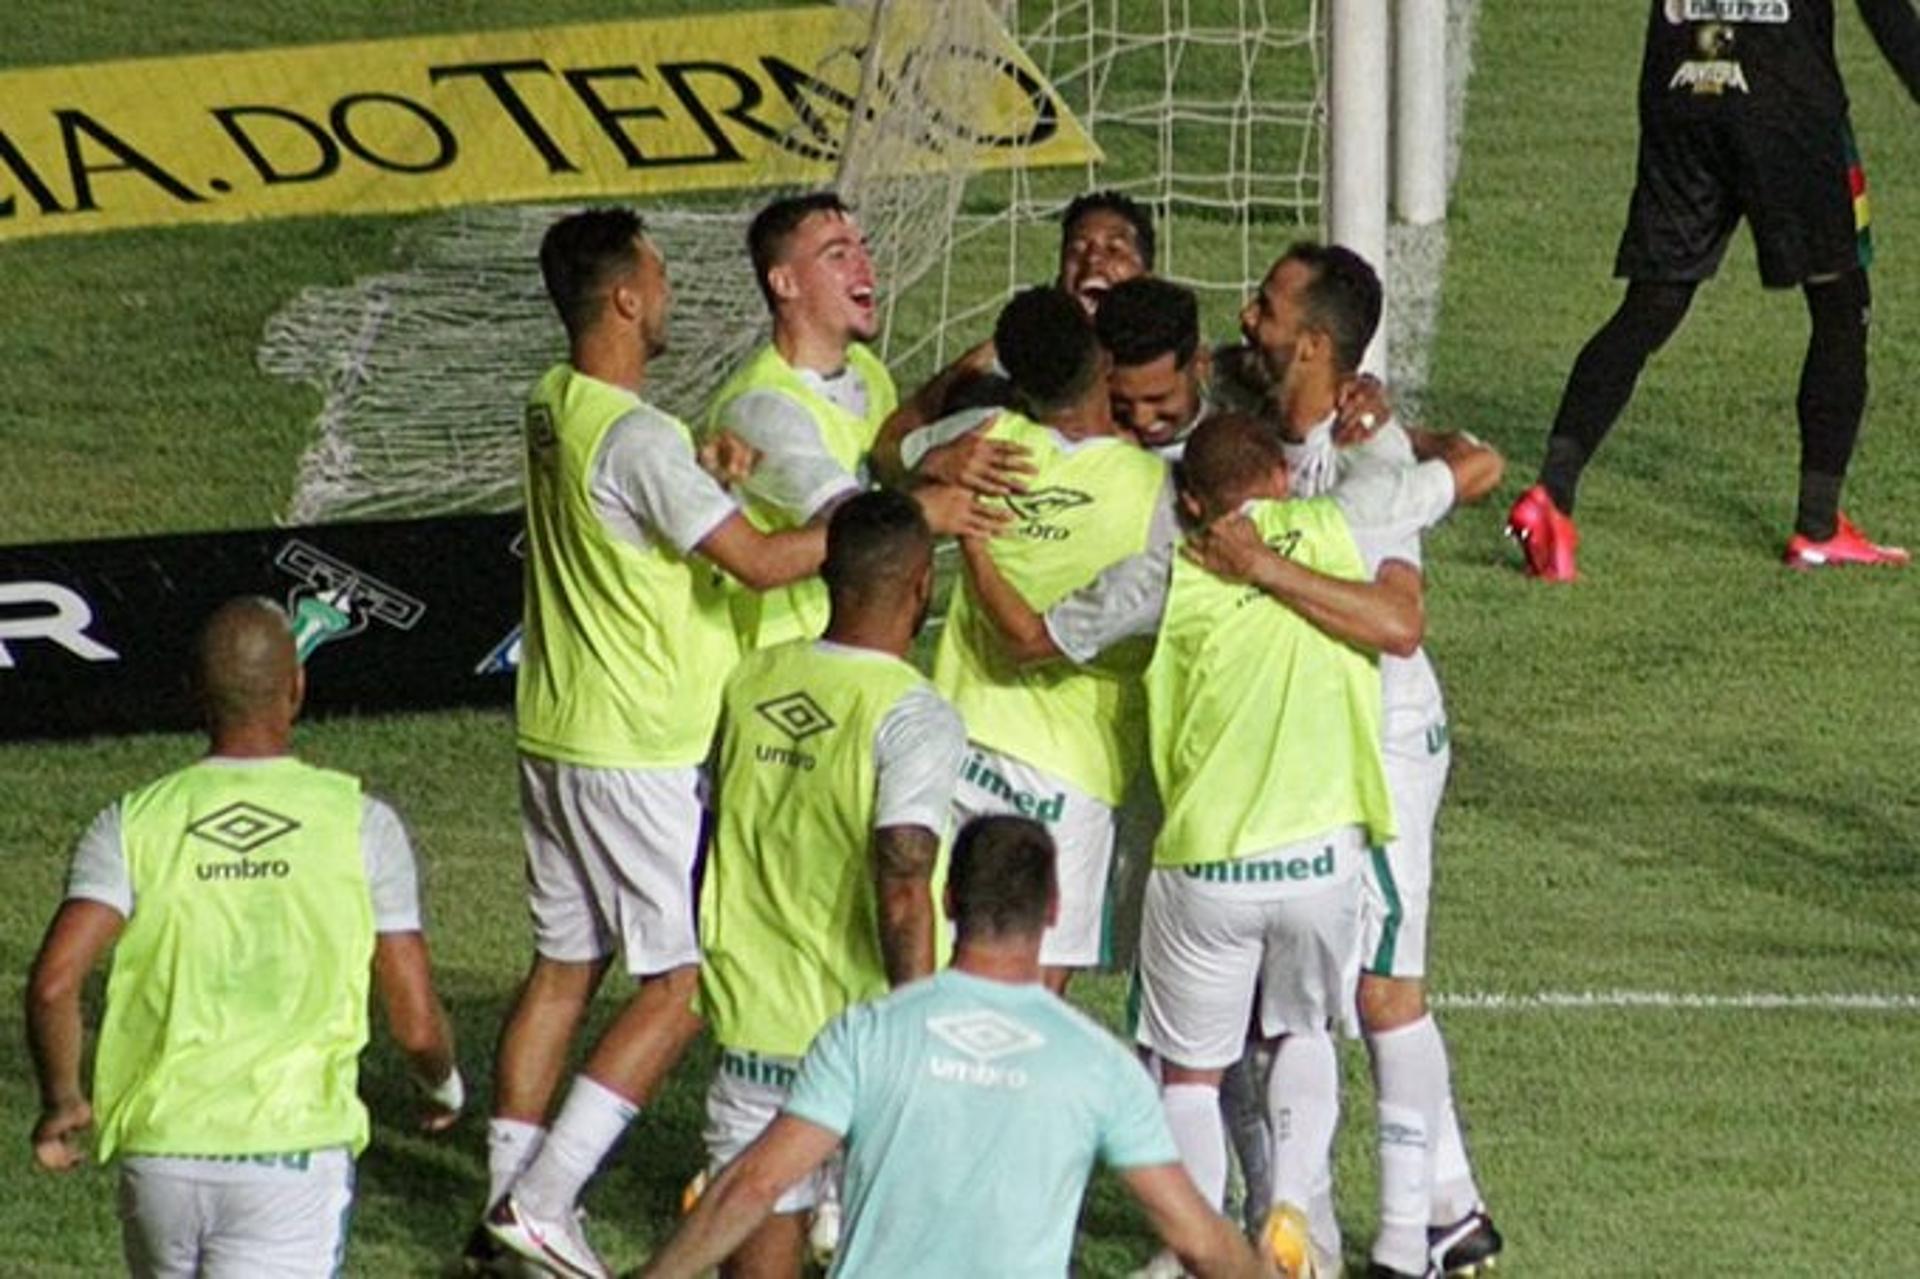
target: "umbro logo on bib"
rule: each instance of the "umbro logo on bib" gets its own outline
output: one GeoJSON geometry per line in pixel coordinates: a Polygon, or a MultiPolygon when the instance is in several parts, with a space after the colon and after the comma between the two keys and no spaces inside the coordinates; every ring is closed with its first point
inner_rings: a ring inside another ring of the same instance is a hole
{"type": "Polygon", "coordinates": [[[226,880],[283,879],[291,873],[291,864],[283,859],[254,859],[251,854],[300,828],[300,822],[242,800],[229,805],[189,825],[184,833],[238,855],[238,861],[201,862],[194,870],[201,881],[226,880]]]}
{"type": "Polygon", "coordinates": [[[1067,511],[1093,504],[1095,498],[1082,491],[1059,487],[1051,487],[1020,494],[1008,494],[1001,499],[1021,522],[1017,531],[1022,536],[1042,540],[1057,541],[1066,540],[1072,534],[1069,529],[1047,521],[1067,511]]]}
{"type": "Polygon", "coordinates": [[[805,692],[797,691],[757,704],[754,708],[763,718],[796,743],[830,730],[836,726],[835,721],[805,692]]]}

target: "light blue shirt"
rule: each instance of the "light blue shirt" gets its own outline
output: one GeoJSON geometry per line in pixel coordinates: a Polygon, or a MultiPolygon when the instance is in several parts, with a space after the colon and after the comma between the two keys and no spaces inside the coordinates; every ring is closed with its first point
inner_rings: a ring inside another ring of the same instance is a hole
{"type": "Polygon", "coordinates": [[[1095,1159],[1120,1169],[1176,1163],[1178,1157],[1156,1090],[1135,1056],[1104,1029],[1038,985],[1010,985],[948,970],[873,1003],[853,1007],[822,1031],[805,1057],[785,1112],[842,1136],[846,1144],[845,1228],[832,1273],[834,1279],[962,1276],[1062,1276],[1067,1272],[1083,1192],[1095,1159]]]}

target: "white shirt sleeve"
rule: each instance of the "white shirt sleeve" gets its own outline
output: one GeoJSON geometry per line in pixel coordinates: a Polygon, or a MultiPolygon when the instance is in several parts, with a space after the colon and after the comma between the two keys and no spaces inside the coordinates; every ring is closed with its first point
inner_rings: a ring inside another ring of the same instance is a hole
{"type": "Polygon", "coordinates": [[[65,896],[67,900],[92,900],[114,909],[124,918],[132,917],[133,891],[123,846],[120,806],[117,800],[98,813],[76,845],[70,863],[65,896]]]}
{"type": "Polygon", "coordinates": [[[392,806],[374,796],[364,796],[360,836],[363,861],[372,903],[375,931],[379,933],[415,932],[423,929],[416,859],[404,826],[392,806]]]}
{"type": "Polygon", "coordinates": [[[1171,540],[1109,566],[1093,582],[1058,601],[1043,617],[1046,630],[1061,653],[1076,664],[1088,664],[1110,647],[1128,638],[1156,635],[1166,608],[1176,543],[1171,540]]]}
{"type": "Polygon", "coordinates": [[[740,396],[725,407],[723,425],[762,453],[758,463],[740,488],[750,496],[802,522],[810,519],[828,504],[863,487],[861,480],[842,466],[828,450],[817,422],[803,406],[775,390],[754,390],[740,396]]]}
{"type": "Polygon", "coordinates": [[[915,469],[927,453],[977,430],[985,429],[1001,410],[994,408],[973,408],[963,410],[937,420],[908,434],[901,442],[901,460],[904,467],[910,470],[915,469]]]}
{"type": "Polygon", "coordinates": [[[902,696],[882,720],[875,733],[876,797],[873,827],[918,826],[943,835],[949,820],[949,806],[960,772],[966,747],[965,727],[958,712],[929,686],[917,685],[902,696]]]}
{"type": "Polygon", "coordinates": [[[662,538],[684,554],[690,552],[738,508],[726,491],[700,467],[690,444],[676,427],[655,410],[644,406],[628,413],[610,427],[597,452],[589,488],[601,519],[615,535],[636,546],[649,547],[662,538]]]}
{"type": "Polygon", "coordinates": [[[1435,460],[1408,467],[1357,462],[1346,468],[1332,495],[1348,519],[1356,543],[1371,573],[1376,574],[1381,564],[1390,558],[1405,561],[1417,568],[1422,565],[1420,537],[1451,510],[1454,498],[1453,474],[1446,463],[1435,460]]]}

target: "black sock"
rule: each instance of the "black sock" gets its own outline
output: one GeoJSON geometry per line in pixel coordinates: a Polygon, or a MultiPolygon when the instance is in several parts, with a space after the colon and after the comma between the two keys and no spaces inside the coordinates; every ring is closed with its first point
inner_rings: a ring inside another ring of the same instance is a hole
{"type": "Polygon", "coordinates": [[[1561,511],[1571,514],[1581,472],[1627,404],[1646,360],[1670,338],[1686,315],[1696,284],[1691,282],[1659,282],[1632,281],[1618,310],[1583,348],[1570,374],[1551,432],[1540,481],[1561,511]]]}
{"type": "Polygon", "coordinates": [[[1854,271],[1833,280],[1805,286],[1804,293],[1812,325],[1797,398],[1801,444],[1800,479],[1795,531],[1817,541],[1831,537],[1836,529],[1841,490],[1860,427],[1867,394],[1867,342],[1870,314],[1870,289],[1865,271],[1854,271]]]}

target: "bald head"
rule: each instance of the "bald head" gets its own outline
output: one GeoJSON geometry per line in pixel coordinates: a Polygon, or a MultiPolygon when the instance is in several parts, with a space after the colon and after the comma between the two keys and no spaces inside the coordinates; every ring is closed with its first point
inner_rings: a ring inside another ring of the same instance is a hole
{"type": "Polygon", "coordinates": [[[196,655],[196,681],[209,727],[216,733],[246,726],[270,726],[282,719],[290,727],[301,686],[301,673],[291,628],[285,612],[274,602],[261,597],[238,597],[220,606],[203,627],[196,655]]]}

